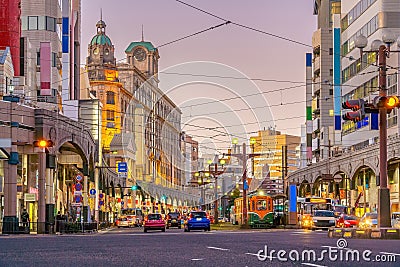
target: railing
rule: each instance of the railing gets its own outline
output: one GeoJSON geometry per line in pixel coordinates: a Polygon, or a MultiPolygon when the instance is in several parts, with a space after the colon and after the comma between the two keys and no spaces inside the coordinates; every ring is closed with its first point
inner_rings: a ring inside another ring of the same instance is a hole
{"type": "Polygon", "coordinates": [[[111,223],[107,222],[99,222],[101,223],[93,222],[70,222],[60,221],[56,220],[54,223],[48,222],[0,222],[0,233],[7,234],[35,234],[40,233],[40,234],[73,233],[97,232],[100,229],[111,227],[111,223]]]}

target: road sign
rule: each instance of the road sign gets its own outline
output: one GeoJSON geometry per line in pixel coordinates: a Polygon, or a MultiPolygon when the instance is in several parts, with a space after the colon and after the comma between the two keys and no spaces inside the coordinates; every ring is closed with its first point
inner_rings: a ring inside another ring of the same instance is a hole
{"type": "Polygon", "coordinates": [[[82,203],[71,203],[71,206],[80,207],[82,206],[82,203]]]}
{"type": "Polygon", "coordinates": [[[102,201],[99,201],[99,205],[104,205],[104,201],[100,200],[102,201]]]}
{"type": "Polygon", "coordinates": [[[90,189],[89,193],[91,194],[89,195],[95,195],[96,194],[96,190],[94,189],[90,189]]]}
{"type": "Polygon", "coordinates": [[[99,196],[100,199],[104,198],[104,194],[102,193],[100,193],[99,196]]]}
{"type": "Polygon", "coordinates": [[[82,189],[82,184],[78,182],[78,183],[75,184],[75,190],[77,191],[81,191],[82,189]]]}
{"type": "Polygon", "coordinates": [[[80,203],[82,199],[83,198],[79,195],[75,195],[75,203],[80,203]]]}
{"type": "Polygon", "coordinates": [[[118,172],[126,172],[128,171],[128,167],[127,162],[118,162],[118,172]]]}
{"type": "Polygon", "coordinates": [[[127,172],[119,172],[118,174],[118,178],[126,178],[127,176],[127,172]]]}
{"type": "Polygon", "coordinates": [[[123,206],[124,205],[124,201],[121,201],[121,205],[123,206]]]}
{"type": "Polygon", "coordinates": [[[83,176],[80,174],[78,174],[75,178],[77,182],[81,182],[83,180],[83,176]]]}

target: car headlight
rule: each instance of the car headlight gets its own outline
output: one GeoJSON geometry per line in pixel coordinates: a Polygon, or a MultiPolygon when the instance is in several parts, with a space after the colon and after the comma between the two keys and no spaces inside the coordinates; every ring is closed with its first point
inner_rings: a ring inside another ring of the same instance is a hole
{"type": "Polygon", "coordinates": [[[316,223],[318,221],[315,219],[313,219],[313,222],[316,223]]]}

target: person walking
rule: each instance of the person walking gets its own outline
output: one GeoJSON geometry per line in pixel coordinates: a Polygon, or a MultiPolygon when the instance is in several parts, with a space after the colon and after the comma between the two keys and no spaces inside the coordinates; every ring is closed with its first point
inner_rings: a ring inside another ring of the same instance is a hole
{"type": "Polygon", "coordinates": [[[23,209],[23,213],[22,211],[21,217],[23,224],[24,228],[28,228],[29,226],[29,215],[26,209],[23,209]]]}

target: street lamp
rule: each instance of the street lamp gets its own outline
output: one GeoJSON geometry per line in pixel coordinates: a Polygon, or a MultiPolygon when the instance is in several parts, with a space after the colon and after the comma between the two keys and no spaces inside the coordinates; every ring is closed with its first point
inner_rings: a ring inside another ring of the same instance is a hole
{"type": "Polygon", "coordinates": [[[225,163],[226,163],[224,159],[221,159],[219,162],[222,168],[222,170],[218,170],[218,163],[214,163],[214,169],[211,169],[211,163],[209,166],[209,173],[213,176],[215,180],[214,193],[214,199],[215,197],[214,204],[214,223],[217,224],[218,224],[218,190],[217,179],[219,175],[223,174],[225,170],[224,167],[225,163]]]}
{"type": "Polygon", "coordinates": [[[200,203],[203,210],[205,206],[205,191],[204,187],[200,187],[203,185],[208,184],[211,182],[209,177],[211,173],[203,171],[199,171],[194,174],[197,179],[197,182],[201,191],[201,199],[200,203]],[[204,182],[204,178],[207,178],[206,182],[205,180],[204,182]]]}
{"type": "MultiPolygon", "coordinates": [[[[379,181],[380,181],[378,192],[378,227],[391,227],[390,214],[390,195],[388,187],[387,167],[387,107],[383,105],[378,106],[379,112],[379,133],[380,155],[379,161],[380,169],[379,173],[380,177],[379,181]]],[[[390,45],[395,42],[395,37],[390,31],[386,31],[382,36],[382,40],[374,40],[371,44],[371,51],[364,51],[363,49],[367,46],[368,42],[367,38],[361,35],[356,38],[355,42],[355,46],[360,49],[361,60],[363,53],[374,53],[378,52],[379,82],[379,96],[382,98],[387,96],[386,79],[386,58],[389,57],[390,49],[390,45]]],[[[397,44],[400,48],[400,38],[397,38],[397,44]]],[[[391,51],[395,53],[400,51],[391,51]]]]}

